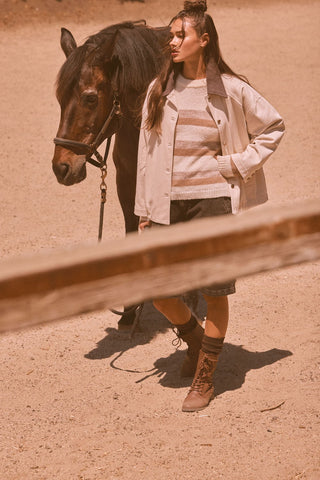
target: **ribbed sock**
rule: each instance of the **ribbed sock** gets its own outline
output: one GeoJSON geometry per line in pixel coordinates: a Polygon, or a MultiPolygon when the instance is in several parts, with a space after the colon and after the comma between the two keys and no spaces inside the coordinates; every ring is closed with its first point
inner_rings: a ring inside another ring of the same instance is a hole
{"type": "Polygon", "coordinates": [[[193,315],[191,315],[191,317],[189,321],[184,324],[179,325],[175,325],[175,326],[178,330],[179,335],[183,335],[188,333],[193,330],[196,326],[197,325],[197,321],[193,315]]]}
{"type": "Polygon", "coordinates": [[[202,345],[201,349],[206,353],[209,354],[213,354],[217,356],[221,353],[223,347],[224,337],[222,338],[215,338],[204,335],[202,341],[202,345]]]}

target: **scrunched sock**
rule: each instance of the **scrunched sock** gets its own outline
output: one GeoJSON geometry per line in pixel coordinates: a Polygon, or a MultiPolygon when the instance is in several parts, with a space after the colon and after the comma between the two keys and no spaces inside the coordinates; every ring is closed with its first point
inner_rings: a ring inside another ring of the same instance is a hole
{"type": "Polygon", "coordinates": [[[190,332],[196,327],[198,323],[196,319],[192,314],[191,317],[188,322],[187,322],[184,324],[174,325],[175,328],[177,328],[179,335],[184,335],[190,332]]]}
{"type": "Polygon", "coordinates": [[[216,338],[210,337],[204,334],[202,341],[202,345],[201,349],[206,353],[208,354],[212,354],[218,357],[222,350],[224,341],[224,337],[220,338],[216,338]]]}

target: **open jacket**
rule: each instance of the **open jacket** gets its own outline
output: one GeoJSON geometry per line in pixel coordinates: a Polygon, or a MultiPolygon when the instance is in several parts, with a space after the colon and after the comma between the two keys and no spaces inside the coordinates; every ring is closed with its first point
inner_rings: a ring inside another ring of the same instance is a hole
{"type": "MultiPolygon", "coordinates": [[[[221,142],[222,155],[217,157],[219,171],[228,181],[233,213],[264,203],[268,199],[264,173],[262,167],[264,163],[277,147],[284,133],[284,123],[278,112],[255,90],[245,82],[233,76],[220,73],[215,63],[211,61],[207,66],[207,104],[218,128],[221,142]]],[[[135,214],[163,224],[170,224],[170,199],[175,129],[178,117],[178,111],[175,103],[173,74],[170,75],[164,94],[166,98],[163,114],[161,136],[153,130],[149,131],[143,127],[147,116],[147,105],[148,93],[143,109],[139,143],[135,208],[135,214]]]]}

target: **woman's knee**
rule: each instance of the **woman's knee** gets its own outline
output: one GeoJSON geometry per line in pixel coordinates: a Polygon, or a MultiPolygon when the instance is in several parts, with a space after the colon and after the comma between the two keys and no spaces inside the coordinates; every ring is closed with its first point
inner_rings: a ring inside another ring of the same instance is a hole
{"type": "Polygon", "coordinates": [[[227,306],[228,304],[228,296],[211,296],[204,294],[203,295],[203,296],[208,306],[227,306]]]}
{"type": "Polygon", "coordinates": [[[179,300],[178,298],[163,298],[159,299],[155,299],[153,300],[153,304],[156,309],[160,311],[167,310],[168,308],[170,309],[178,304],[179,300]]]}

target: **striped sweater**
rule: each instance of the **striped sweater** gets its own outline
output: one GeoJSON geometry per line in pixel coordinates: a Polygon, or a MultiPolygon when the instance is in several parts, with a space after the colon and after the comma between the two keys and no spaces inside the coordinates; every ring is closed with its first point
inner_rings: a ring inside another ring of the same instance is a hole
{"type": "Polygon", "coordinates": [[[218,170],[218,166],[215,156],[221,154],[221,147],[219,134],[216,124],[209,111],[206,100],[207,92],[206,79],[191,80],[179,75],[176,81],[174,93],[179,114],[175,134],[171,195],[171,200],[178,200],[204,198],[213,198],[223,196],[230,196],[227,182],[218,170]]]}

